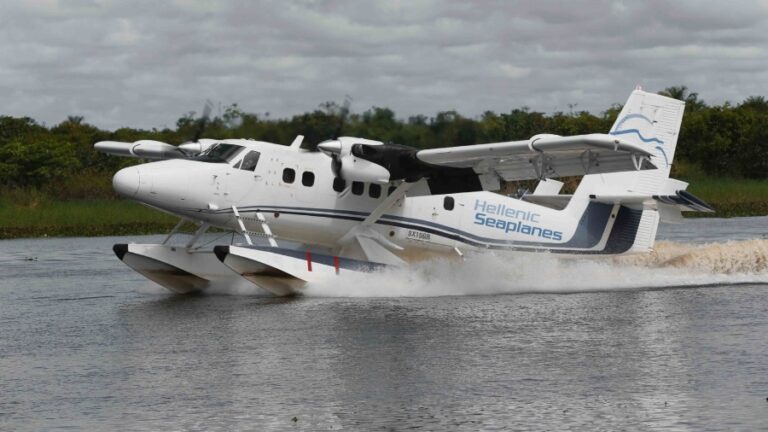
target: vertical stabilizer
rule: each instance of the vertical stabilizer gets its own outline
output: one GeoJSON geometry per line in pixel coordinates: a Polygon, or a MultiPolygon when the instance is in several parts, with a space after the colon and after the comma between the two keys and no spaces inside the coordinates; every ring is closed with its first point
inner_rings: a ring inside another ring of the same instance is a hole
{"type": "MultiPolygon", "coordinates": [[[[609,133],[622,139],[644,147],[653,154],[652,161],[657,168],[650,170],[585,175],[574,194],[572,211],[579,212],[581,206],[586,206],[590,195],[655,195],[668,193],[668,180],[675,152],[684,110],[684,102],[656,94],[638,90],[633,91],[609,133]]],[[[637,252],[649,250],[653,246],[659,221],[658,211],[654,210],[633,210],[638,213],[639,223],[634,224],[635,238],[631,251],[637,252]]]]}
{"type": "Polygon", "coordinates": [[[664,192],[666,183],[673,161],[684,110],[684,102],[656,94],[635,90],[630,96],[609,133],[622,139],[644,147],[653,153],[652,161],[658,169],[650,170],[590,175],[584,176],[577,192],[591,194],[621,194],[633,193],[653,195],[664,192]]]}

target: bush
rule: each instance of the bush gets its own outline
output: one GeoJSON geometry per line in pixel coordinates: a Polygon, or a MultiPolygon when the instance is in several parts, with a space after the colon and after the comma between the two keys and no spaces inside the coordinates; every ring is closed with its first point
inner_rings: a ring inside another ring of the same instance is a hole
{"type": "Polygon", "coordinates": [[[42,136],[24,140],[19,138],[13,139],[6,143],[0,145],[0,184],[25,187],[37,187],[57,181],[71,174],[81,166],[71,145],[50,136],[40,135],[42,136]]]}

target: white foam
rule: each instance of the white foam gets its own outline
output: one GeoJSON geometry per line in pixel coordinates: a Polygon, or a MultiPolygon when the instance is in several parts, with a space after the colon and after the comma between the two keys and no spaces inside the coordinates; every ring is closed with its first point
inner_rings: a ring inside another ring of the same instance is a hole
{"type": "Polygon", "coordinates": [[[230,279],[225,282],[210,282],[208,287],[202,292],[207,295],[220,295],[270,297],[271,295],[269,292],[255,285],[244,279],[230,279]]]}
{"type": "Polygon", "coordinates": [[[552,254],[510,253],[486,253],[469,256],[463,263],[449,260],[438,260],[419,263],[406,268],[395,268],[372,274],[354,274],[324,283],[309,284],[303,294],[310,296],[337,297],[420,297],[543,292],[566,293],[607,290],[652,289],[673,287],[751,283],[768,284],[768,240],[750,240],[746,241],[697,245],[663,242],[657,244],[655,252],[648,254],[609,258],[561,258],[552,254]]]}

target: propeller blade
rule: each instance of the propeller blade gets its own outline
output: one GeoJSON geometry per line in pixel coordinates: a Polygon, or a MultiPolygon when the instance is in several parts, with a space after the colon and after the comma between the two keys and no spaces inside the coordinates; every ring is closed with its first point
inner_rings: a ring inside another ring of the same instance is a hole
{"type": "Polygon", "coordinates": [[[213,103],[209,100],[207,100],[204,106],[202,115],[198,123],[198,127],[195,132],[192,138],[191,142],[196,142],[202,137],[207,125],[213,107],[213,103]]]}
{"type": "Polygon", "coordinates": [[[340,157],[338,154],[333,153],[332,155],[331,153],[331,168],[334,175],[334,176],[343,180],[343,178],[341,174],[341,170],[342,164],[340,157]]]}
{"type": "Polygon", "coordinates": [[[345,122],[349,113],[352,99],[349,95],[346,95],[342,106],[339,112],[340,117],[338,125],[333,134],[332,139],[336,140],[340,136],[345,122]]]}

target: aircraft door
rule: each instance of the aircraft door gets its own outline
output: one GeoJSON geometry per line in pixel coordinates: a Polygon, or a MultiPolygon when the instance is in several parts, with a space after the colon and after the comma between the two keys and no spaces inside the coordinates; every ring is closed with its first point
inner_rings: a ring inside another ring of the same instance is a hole
{"type": "Polygon", "coordinates": [[[260,152],[256,151],[248,151],[241,160],[237,161],[225,175],[225,193],[227,200],[235,204],[246,198],[249,192],[258,184],[264,181],[263,176],[263,164],[259,165],[259,160],[261,156],[260,152]]]}
{"type": "MultiPolygon", "coordinates": [[[[455,195],[447,195],[443,198],[442,207],[448,218],[447,223],[458,228],[459,230],[466,231],[472,230],[470,226],[473,223],[468,218],[463,197],[455,195]]],[[[464,245],[461,241],[453,241],[453,246],[457,248],[462,249],[464,245]]]]}

